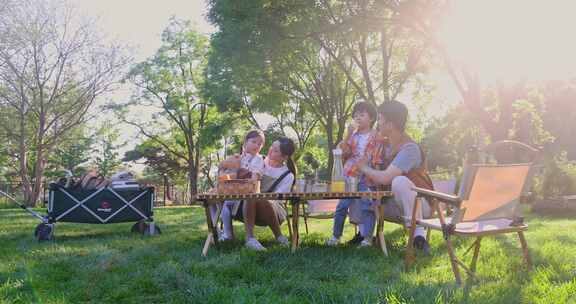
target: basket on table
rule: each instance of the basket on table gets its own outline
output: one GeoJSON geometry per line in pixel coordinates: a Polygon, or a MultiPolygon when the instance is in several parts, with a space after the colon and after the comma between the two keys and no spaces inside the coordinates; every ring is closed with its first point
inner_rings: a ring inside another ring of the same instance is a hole
{"type": "Polygon", "coordinates": [[[223,180],[219,180],[217,187],[217,193],[222,194],[241,194],[260,193],[260,180],[244,179],[225,179],[223,180]]]}

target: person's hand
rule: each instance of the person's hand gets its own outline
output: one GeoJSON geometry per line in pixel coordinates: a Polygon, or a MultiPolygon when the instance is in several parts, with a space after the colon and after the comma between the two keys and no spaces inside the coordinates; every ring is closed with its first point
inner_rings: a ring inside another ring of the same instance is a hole
{"type": "Polygon", "coordinates": [[[369,162],[367,158],[366,157],[362,157],[357,161],[356,165],[359,171],[364,172],[365,169],[369,168],[369,162]]]}
{"type": "Polygon", "coordinates": [[[351,149],[350,145],[348,145],[345,141],[341,141],[337,146],[342,150],[343,155],[347,155],[351,154],[351,149]]]}
{"type": "Polygon", "coordinates": [[[356,122],[354,121],[352,121],[347,127],[347,132],[346,138],[350,138],[354,133],[357,130],[358,126],[356,122]]]}

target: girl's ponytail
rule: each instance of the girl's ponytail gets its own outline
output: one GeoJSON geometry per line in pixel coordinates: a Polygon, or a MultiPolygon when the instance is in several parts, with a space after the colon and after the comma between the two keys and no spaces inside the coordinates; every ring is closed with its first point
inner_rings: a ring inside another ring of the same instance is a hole
{"type": "Polygon", "coordinates": [[[297,170],[294,162],[291,156],[287,159],[287,166],[290,172],[293,174],[294,178],[292,185],[293,188],[296,181],[297,171],[297,170]]]}
{"type": "Polygon", "coordinates": [[[294,186],[296,179],[297,174],[297,170],[294,162],[292,158],[292,156],[295,151],[295,145],[293,141],[289,138],[285,137],[282,137],[277,140],[280,144],[280,150],[282,154],[283,155],[287,157],[287,159],[286,164],[290,172],[293,174],[294,178],[292,185],[292,187],[294,186]]]}

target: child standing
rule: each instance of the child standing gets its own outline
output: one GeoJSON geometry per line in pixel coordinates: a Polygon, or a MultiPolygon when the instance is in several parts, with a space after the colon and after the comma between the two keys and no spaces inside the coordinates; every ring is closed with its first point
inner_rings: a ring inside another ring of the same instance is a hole
{"type": "MultiPolygon", "coordinates": [[[[260,153],[265,141],[264,133],[260,130],[251,130],[246,134],[242,148],[241,154],[235,156],[238,160],[240,164],[239,167],[245,171],[247,170],[250,174],[250,178],[259,180],[262,176],[264,168],[264,159],[260,153]]],[[[226,201],[223,205],[221,216],[223,224],[223,232],[219,235],[219,240],[229,240],[233,238],[232,219],[238,211],[239,201],[226,201]]]]}
{"type": "MultiPolygon", "coordinates": [[[[358,191],[369,191],[365,176],[360,173],[356,164],[361,159],[365,156],[366,148],[375,138],[376,134],[372,129],[377,117],[377,112],[375,106],[368,102],[359,102],[355,104],[352,112],[353,122],[348,128],[346,137],[339,145],[343,152],[344,166],[344,174],[348,183],[351,177],[357,177],[358,181],[358,191]]],[[[340,243],[340,238],[343,232],[344,223],[350,207],[356,200],[354,199],[341,199],[337,206],[334,217],[333,236],[327,241],[327,245],[334,246],[340,243]]],[[[369,224],[373,222],[368,219],[362,219],[360,236],[367,234],[371,227],[364,227],[363,223],[365,222],[369,224]]],[[[363,199],[359,201],[362,209],[371,208],[372,204],[371,200],[363,199]]],[[[360,241],[360,246],[362,247],[371,245],[371,240],[365,239],[360,241]]]]}

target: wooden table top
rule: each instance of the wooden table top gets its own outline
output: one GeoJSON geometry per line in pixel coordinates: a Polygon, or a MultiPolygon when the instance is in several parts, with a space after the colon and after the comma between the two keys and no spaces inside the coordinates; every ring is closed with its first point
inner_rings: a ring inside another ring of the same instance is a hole
{"type": "Polygon", "coordinates": [[[292,200],[296,199],[305,200],[339,199],[348,198],[357,198],[380,199],[386,197],[390,197],[393,195],[391,191],[374,191],[370,192],[297,192],[275,193],[261,193],[239,194],[229,194],[207,193],[200,193],[195,196],[196,200],[206,201],[221,200],[257,200],[261,199],[268,200],[292,200]]]}

